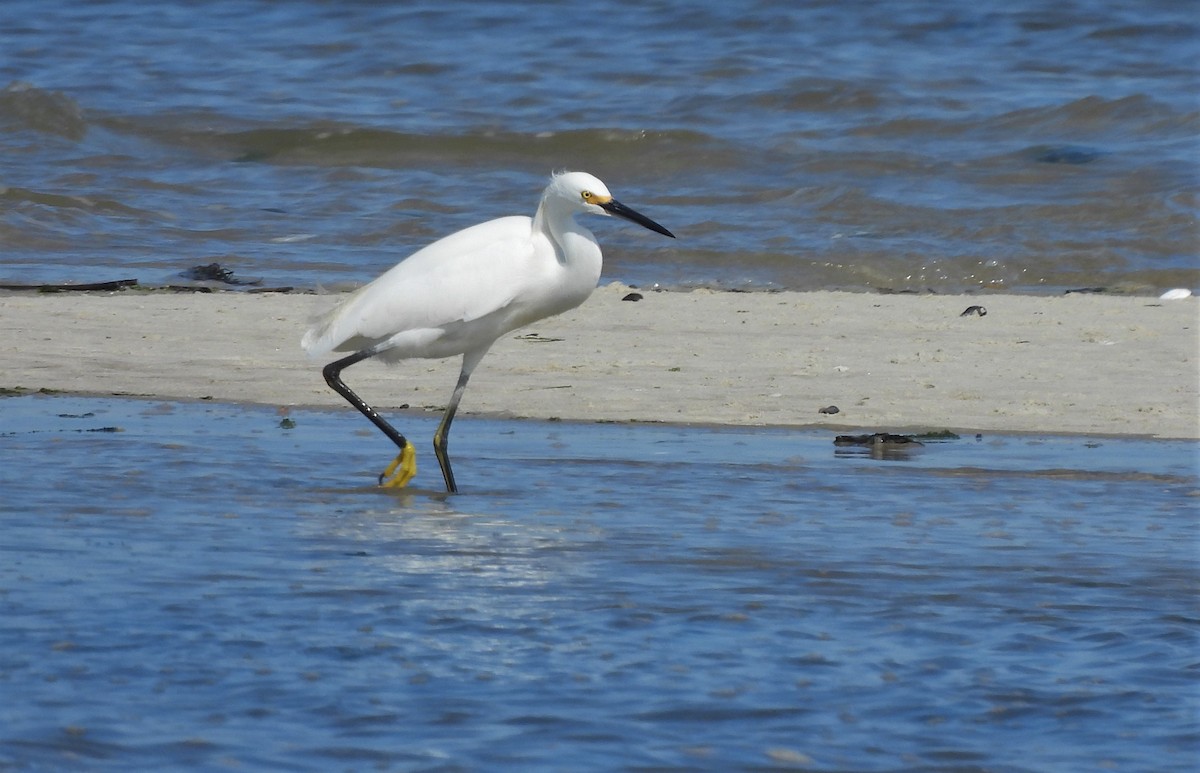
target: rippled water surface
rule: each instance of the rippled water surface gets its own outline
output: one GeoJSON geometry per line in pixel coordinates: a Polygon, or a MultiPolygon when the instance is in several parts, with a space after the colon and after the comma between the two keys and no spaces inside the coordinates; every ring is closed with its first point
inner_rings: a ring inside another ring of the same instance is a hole
{"type": "Polygon", "coordinates": [[[531,212],[550,170],[581,167],[605,177],[617,195],[678,233],[674,242],[620,223],[591,223],[606,247],[606,276],[628,282],[730,287],[1055,290],[1097,286],[1143,291],[1200,286],[1197,250],[1200,25],[1190,4],[1173,2],[882,2],[639,2],[532,4],[521,2],[270,2],[170,3],[8,0],[0,9],[0,283],[137,279],[154,285],[178,281],[179,271],[213,262],[267,286],[361,283],[435,237],[490,217],[531,212]]]}
{"type": "MultiPolygon", "coordinates": [[[[0,399],[0,767],[14,770],[251,769],[289,770],[672,769],[730,770],[795,766],[819,770],[1192,770],[1198,748],[1197,469],[1193,442],[998,436],[931,443],[887,461],[835,448],[826,432],[460,419],[455,428],[460,496],[446,497],[428,457],[411,492],[389,495],[370,485],[389,450],[356,414],[124,400],[26,396],[0,399]]],[[[434,417],[414,414],[401,420],[416,436],[432,434],[434,417]]]]}

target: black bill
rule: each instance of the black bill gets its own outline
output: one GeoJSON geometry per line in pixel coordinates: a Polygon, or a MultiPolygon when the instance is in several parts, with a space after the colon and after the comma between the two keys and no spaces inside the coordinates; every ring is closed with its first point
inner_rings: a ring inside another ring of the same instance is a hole
{"type": "Polygon", "coordinates": [[[598,205],[609,213],[629,220],[651,230],[675,239],[674,234],[654,221],[647,217],[613,199],[606,203],[598,205]]]}

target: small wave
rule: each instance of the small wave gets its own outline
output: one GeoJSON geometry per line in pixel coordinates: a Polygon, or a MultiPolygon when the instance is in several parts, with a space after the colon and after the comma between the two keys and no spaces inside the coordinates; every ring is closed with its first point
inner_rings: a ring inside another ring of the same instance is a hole
{"type": "Polygon", "coordinates": [[[477,166],[483,158],[492,166],[541,169],[569,166],[608,164],[642,166],[649,163],[665,170],[688,168],[699,153],[707,159],[727,157],[732,164],[738,151],[701,132],[682,130],[645,131],[616,128],[596,128],[562,131],[528,132],[479,131],[455,134],[416,134],[369,126],[343,125],[271,126],[229,130],[196,128],[197,121],[187,117],[155,118],[151,121],[135,118],[111,118],[104,125],[121,132],[139,135],[160,143],[183,146],[238,162],[288,165],[353,166],[426,169],[432,166],[477,166]]]}
{"type": "Polygon", "coordinates": [[[1175,131],[1193,132],[1200,128],[1200,113],[1179,111],[1142,93],[1116,99],[1090,96],[1060,105],[1022,109],[1003,114],[988,122],[991,127],[1079,136],[1123,130],[1134,135],[1175,131]]]}
{"type": "Polygon", "coordinates": [[[155,217],[153,213],[132,207],[110,198],[100,198],[44,192],[18,187],[0,187],[0,201],[16,204],[31,204],[55,210],[78,210],[125,216],[149,218],[155,217]]]}
{"type": "Polygon", "coordinates": [[[76,142],[85,138],[88,126],[82,110],[76,102],[61,92],[41,90],[26,82],[14,82],[0,92],[0,131],[11,132],[32,131],[60,136],[76,142]]]}
{"type": "Polygon", "coordinates": [[[903,116],[872,124],[865,124],[852,131],[855,136],[878,138],[906,138],[917,136],[928,138],[960,138],[970,135],[998,133],[1005,137],[1018,136],[1108,137],[1117,136],[1188,136],[1200,131],[1200,112],[1178,110],[1167,104],[1145,95],[1138,94],[1116,99],[1090,96],[1060,104],[1023,108],[988,116],[973,115],[957,121],[950,116],[903,116]]]}
{"type": "MultiPolygon", "coordinates": [[[[805,78],[795,80],[785,85],[724,98],[724,105],[734,111],[761,110],[786,113],[809,113],[842,112],[850,114],[879,110],[889,97],[877,89],[857,82],[834,79],[805,78]]],[[[704,93],[681,96],[672,107],[701,117],[714,108],[712,96],[704,93]]]]}

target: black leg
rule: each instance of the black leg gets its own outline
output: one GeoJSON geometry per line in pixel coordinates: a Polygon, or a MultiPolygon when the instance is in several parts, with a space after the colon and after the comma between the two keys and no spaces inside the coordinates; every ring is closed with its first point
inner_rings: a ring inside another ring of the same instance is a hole
{"type": "Polygon", "coordinates": [[[450,428],[470,376],[470,372],[464,369],[460,376],[444,415],[435,433],[433,440],[434,451],[443,475],[449,493],[458,493],[448,454],[448,436],[450,428]]]}
{"type": "MultiPolygon", "coordinates": [[[[381,485],[386,485],[383,480],[400,466],[402,473],[388,483],[394,486],[403,486],[415,471],[415,463],[411,444],[371,406],[364,401],[342,381],[340,374],[343,369],[377,354],[377,349],[368,348],[326,365],[323,371],[326,382],[373,423],[401,449],[401,453],[381,477],[381,485]]],[[[472,372],[486,353],[488,346],[465,354],[459,378],[443,417],[432,440],[448,493],[458,493],[447,449],[449,431],[472,372]]]]}
{"type": "Polygon", "coordinates": [[[402,450],[407,444],[406,438],[401,434],[379,414],[377,410],[365,402],[342,381],[340,374],[343,369],[357,363],[374,355],[374,350],[366,349],[339,360],[330,363],[323,368],[323,375],[328,385],[342,396],[373,423],[402,450]]]}
{"type": "Polygon", "coordinates": [[[401,451],[397,457],[379,477],[379,484],[403,488],[415,473],[415,458],[413,448],[406,438],[381,416],[378,411],[363,400],[342,381],[340,374],[343,369],[372,356],[376,353],[373,349],[366,349],[326,365],[323,372],[326,382],[381,430],[401,451]],[[400,472],[393,478],[388,478],[399,468],[400,472]]]}

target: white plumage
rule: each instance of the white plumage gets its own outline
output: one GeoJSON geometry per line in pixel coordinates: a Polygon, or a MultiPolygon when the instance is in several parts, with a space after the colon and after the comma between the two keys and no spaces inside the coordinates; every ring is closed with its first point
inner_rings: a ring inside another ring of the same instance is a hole
{"type": "Polygon", "coordinates": [[[604,183],[588,173],[568,172],[553,176],[533,217],[517,216],[500,218],[466,228],[422,248],[333,307],[306,332],[301,344],[312,357],[335,351],[355,353],[325,366],[325,380],[401,447],[401,454],[380,479],[386,485],[404,486],[415,471],[410,444],[339,379],[341,369],[375,355],[391,363],[410,358],[441,358],[464,354],[461,375],[433,443],[449,492],[457,491],[445,447],[449,427],[470,374],[496,339],[522,326],[578,306],[590,295],[600,278],[602,254],[594,235],[575,221],[575,214],[618,215],[668,236],[674,236],[663,227],[614,200],[604,183]],[[383,481],[399,466],[398,477],[383,481]]]}

